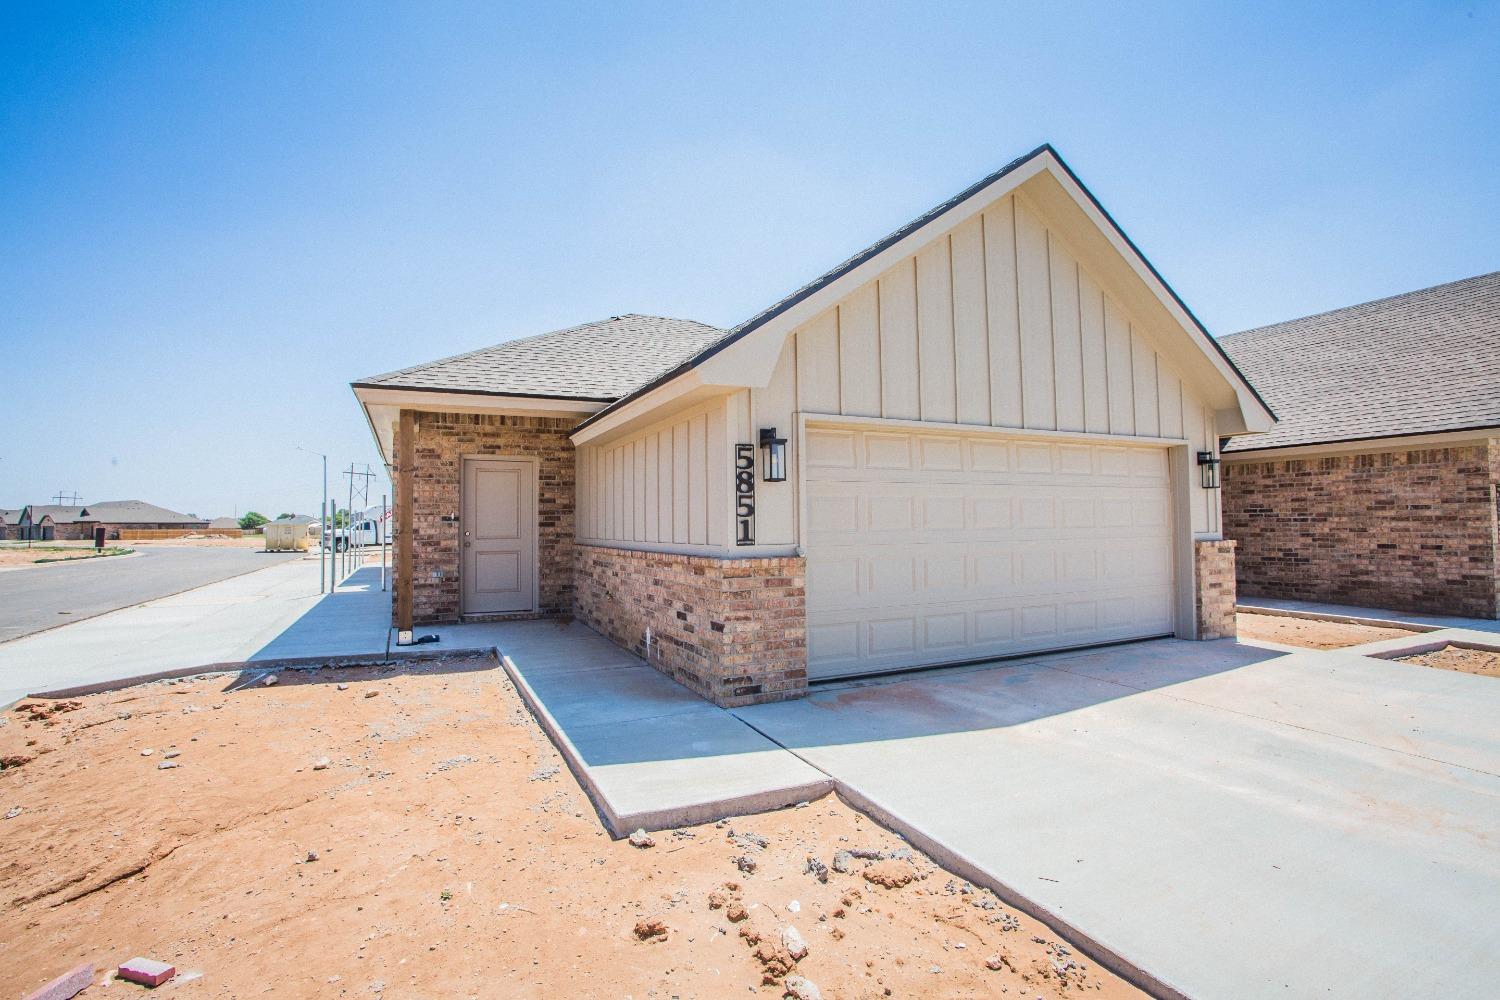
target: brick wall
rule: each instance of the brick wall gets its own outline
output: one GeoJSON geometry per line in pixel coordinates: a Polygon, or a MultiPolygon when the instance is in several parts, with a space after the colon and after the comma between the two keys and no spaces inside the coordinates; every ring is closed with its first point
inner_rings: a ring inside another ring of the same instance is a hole
{"type": "Polygon", "coordinates": [[[578,545],[574,612],[581,621],[652,663],[656,668],[718,705],[730,707],[794,697],[806,693],[805,561],[801,558],[721,559],[578,545]],[[647,628],[653,633],[650,650],[646,645],[647,628]]]}
{"type": "Polygon", "coordinates": [[[1194,542],[1196,591],[1195,598],[1198,638],[1204,640],[1233,637],[1237,635],[1236,612],[1236,543],[1232,540],[1207,540],[1194,542]]]}
{"type": "MultiPolygon", "coordinates": [[[[553,418],[419,412],[415,414],[413,506],[413,620],[417,625],[457,621],[460,614],[460,528],[456,520],[460,512],[460,477],[463,456],[534,458],[538,460],[537,489],[539,615],[569,614],[573,603],[574,449],[567,435],[576,422],[553,418]]],[[[397,491],[396,505],[406,502],[397,491]]]]}
{"type": "Polygon", "coordinates": [[[1224,463],[1224,533],[1238,541],[1238,585],[1242,594],[1492,618],[1497,614],[1496,482],[1500,482],[1500,445],[1475,444],[1454,447],[1382,451],[1357,454],[1224,463]]]}

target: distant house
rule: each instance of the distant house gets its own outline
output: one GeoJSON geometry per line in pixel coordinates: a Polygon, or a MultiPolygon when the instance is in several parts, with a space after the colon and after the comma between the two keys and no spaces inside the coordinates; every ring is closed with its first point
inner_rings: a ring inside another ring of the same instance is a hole
{"type": "Polygon", "coordinates": [[[1281,421],[1269,432],[1235,440],[1223,448],[1223,534],[1238,544],[1238,586],[1244,595],[1495,618],[1500,610],[1500,543],[1497,539],[1496,494],[1500,487],[1500,271],[1228,336],[1221,345],[1270,402],[1281,421]]]}
{"type": "Polygon", "coordinates": [[[216,531],[225,531],[234,530],[236,531],[240,529],[239,520],[233,517],[224,516],[215,518],[209,521],[207,526],[209,530],[216,531]]]}
{"type": "Polygon", "coordinates": [[[8,509],[0,508],[0,541],[9,540],[18,537],[20,509],[8,509]]]}
{"type": "Polygon", "coordinates": [[[121,530],[162,529],[205,529],[209,521],[189,514],[183,514],[139,500],[122,501],[108,501],[80,506],[56,505],[32,505],[22,508],[18,516],[18,537],[39,540],[76,540],[92,538],[96,526],[104,525],[107,539],[119,539],[121,530]]]}

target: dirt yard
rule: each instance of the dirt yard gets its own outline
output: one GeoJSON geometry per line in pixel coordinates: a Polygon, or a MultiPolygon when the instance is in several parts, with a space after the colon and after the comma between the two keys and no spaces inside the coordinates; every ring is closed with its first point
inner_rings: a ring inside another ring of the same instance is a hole
{"type": "Polygon", "coordinates": [[[1388,639],[1408,637],[1416,633],[1403,629],[1377,627],[1274,615],[1239,613],[1237,617],[1239,637],[1323,650],[1348,647],[1388,639]]]}
{"type": "Polygon", "coordinates": [[[1500,654],[1494,651],[1473,649],[1449,645],[1440,650],[1396,658],[1401,662],[1492,677],[1500,677],[1500,654]]]}
{"type": "MultiPolygon", "coordinates": [[[[1072,951],[1048,929],[903,848],[899,839],[830,796],[794,809],[653,835],[649,848],[610,839],[571,774],[492,661],[450,661],[405,667],[283,672],[272,687],[240,674],[171,682],[5,712],[0,737],[0,983],[22,995],[83,960],[94,964],[99,984],[118,963],[139,954],[175,964],[184,997],[700,997],[816,995],[796,977],[806,977],[825,998],[934,997],[1121,997],[1142,995],[1072,951]]],[[[84,997],[137,988],[94,986],[84,997]]]]}
{"type": "Polygon", "coordinates": [[[40,544],[30,549],[22,548],[0,548],[0,568],[11,568],[53,565],[58,562],[126,555],[133,550],[127,547],[109,546],[98,555],[91,545],[87,547],[40,544]]]}
{"type": "Polygon", "coordinates": [[[182,546],[193,547],[226,547],[260,549],[265,547],[265,538],[260,535],[238,537],[226,536],[188,536],[168,539],[132,540],[129,544],[139,547],[178,547],[182,546]]]}

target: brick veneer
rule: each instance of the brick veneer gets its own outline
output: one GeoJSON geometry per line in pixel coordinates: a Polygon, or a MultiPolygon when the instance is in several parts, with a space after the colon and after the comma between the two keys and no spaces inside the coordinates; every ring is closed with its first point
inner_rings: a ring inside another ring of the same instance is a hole
{"type": "Polygon", "coordinates": [[[1224,533],[1238,541],[1238,584],[1243,594],[1492,618],[1497,616],[1496,482],[1500,482],[1500,445],[1482,444],[1285,459],[1224,462],[1224,533]]]}
{"type": "MultiPolygon", "coordinates": [[[[413,621],[419,625],[456,621],[460,614],[459,526],[455,520],[460,513],[460,477],[463,456],[537,458],[538,587],[540,615],[571,614],[573,591],[574,482],[575,474],[574,449],[567,434],[577,422],[565,419],[503,415],[435,413],[415,413],[413,489],[413,621]]],[[[406,502],[397,492],[396,504],[406,502]]]]}
{"type": "Polygon", "coordinates": [[[1198,635],[1200,641],[1237,636],[1236,611],[1236,543],[1232,540],[1204,540],[1194,542],[1195,575],[1196,583],[1195,601],[1198,635]]]}
{"type": "Polygon", "coordinates": [[[578,544],[574,611],[581,621],[651,662],[656,668],[718,705],[730,707],[789,698],[806,693],[805,561],[801,557],[732,559],[667,554],[578,544]],[[648,627],[653,635],[650,649],[645,645],[648,627]]]}

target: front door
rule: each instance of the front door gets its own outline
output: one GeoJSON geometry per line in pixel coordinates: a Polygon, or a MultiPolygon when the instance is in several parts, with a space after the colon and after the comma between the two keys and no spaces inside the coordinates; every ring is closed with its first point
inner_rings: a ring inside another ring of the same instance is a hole
{"type": "Polygon", "coordinates": [[[535,467],[530,461],[474,458],[464,460],[462,474],[461,541],[462,610],[464,614],[490,614],[535,611],[536,552],[535,467]]]}

